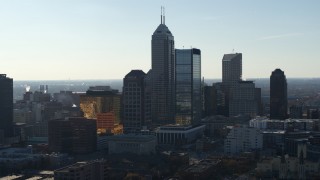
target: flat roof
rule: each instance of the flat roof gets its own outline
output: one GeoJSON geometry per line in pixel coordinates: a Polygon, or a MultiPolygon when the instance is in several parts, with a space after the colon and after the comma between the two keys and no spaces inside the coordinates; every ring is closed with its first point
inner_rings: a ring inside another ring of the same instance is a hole
{"type": "Polygon", "coordinates": [[[9,175],[11,176],[7,176],[0,178],[0,180],[12,180],[24,177],[21,175],[9,175]]]}
{"type": "Polygon", "coordinates": [[[108,135],[107,140],[114,141],[123,141],[140,142],[148,142],[153,141],[157,138],[155,136],[149,135],[144,135],[128,134],[123,134],[119,135],[109,136],[108,135]]]}
{"type": "Polygon", "coordinates": [[[68,171],[75,168],[79,168],[84,167],[90,164],[94,163],[94,161],[91,161],[87,162],[78,162],[69,166],[65,167],[64,167],[60,169],[55,170],[55,172],[70,172],[68,171]]]}
{"type": "Polygon", "coordinates": [[[185,131],[195,129],[206,125],[201,125],[201,124],[199,125],[192,126],[190,125],[172,125],[162,126],[157,129],[160,130],[167,130],[171,131],[169,130],[178,131],[185,131]]]}

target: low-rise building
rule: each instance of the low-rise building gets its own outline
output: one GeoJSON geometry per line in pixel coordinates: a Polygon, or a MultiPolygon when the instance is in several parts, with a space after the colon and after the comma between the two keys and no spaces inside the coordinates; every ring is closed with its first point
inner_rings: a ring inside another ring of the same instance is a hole
{"type": "Polygon", "coordinates": [[[243,126],[236,126],[231,129],[231,130],[227,136],[224,143],[224,152],[230,155],[239,153],[244,152],[248,152],[262,149],[263,145],[263,136],[260,130],[255,128],[243,126]]]}
{"type": "Polygon", "coordinates": [[[298,157],[289,157],[288,155],[284,155],[286,156],[265,158],[258,162],[257,165],[256,172],[258,177],[263,178],[269,178],[290,179],[313,179],[312,177],[317,174],[319,173],[319,162],[314,162],[306,160],[305,160],[303,156],[296,158],[298,157]]]}
{"type": "Polygon", "coordinates": [[[257,117],[259,118],[252,119],[249,123],[250,127],[253,127],[261,129],[281,130],[285,130],[296,131],[298,130],[303,131],[312,131],[317,129],[320,121],[319,119],[296,119],[276,120],[271,120],[265,117],[257,117]]]}
{"type": "Polygon", "coordinates": [[[205,127],[205,125],[201,125],[193,126],[189,125],[185,126],[179,125],[166,125],[168,126],[163,126],[159,127],[156,131],[155,130],[158,144],[159,144],[182,145],[187,144],[194,142],[199,138],[202,137],[205,127]]]}
{"type": "Polygon", "coordinates": [[[213,159],[206,159],[201,161],[197,164],[194,164],[189,166],[179,173],[182,179],[190,180],[197,179],[201,180],[210,179],[215,176],[212,175],[217,171],[218,164],[219,165],[221,162],[221,160],[213,159]]]}
{"type": "Polygon", "coordinates": [[[155,136],[145,135],[126,134],[122,134],[122,135],[109,136],[108,139],[108,148],[109,154],[127,153],[140,154],[150,154],[155,153],[156,140],[155,136]]]}
{"type": "Polygon", "coordinates": [[[78,162],[74,164],[54,171],[54,179],[59,180],[71,179],[86,180],[100,180],[107,179],[108,177],[108,172],[107,165],[105,160],[94,160],[96,161],[82,162],[78,162]]]}
{"type": "Polygon", "coordinates": [[[250,119],[250,116],[239,116],[227,117],[220,115],[217,115],[213,116],[208,116],[201,120],[201,124],[205,125],[205,135],[211,137],[216,136],[220,136],[221,134],[221,130],[227,126],[233,126],[237,124],[247,124],[250,119]]]}

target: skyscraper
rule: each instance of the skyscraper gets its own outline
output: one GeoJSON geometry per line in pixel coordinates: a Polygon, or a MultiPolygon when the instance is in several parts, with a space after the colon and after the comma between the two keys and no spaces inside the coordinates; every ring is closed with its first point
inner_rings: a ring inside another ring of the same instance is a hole
{"type": "Polygon", "coordinates": [[[270,119],[276,119],[283,120],[287,118],[287,84],[286,77],[284,73],[281,69],[277,69],[272,72],[272,73],[270,77],[270,119]]]}
{"type": "Polygon", "coordinates": [[[242,81],[242,54],[240,53],[235,53],[233,54],[226,54],[223,56],[222,63],[222,87],[225,94],[225,109],[222,111],[225,112],[226,117],[230,115],[229,109],[230,111],[230,100],[232,92],[232,89],[236,89],[236,88],[239,84],[240,81],[242,81]]]}
{"type": "Polygon", "coordinates": [[[133,70],[127,74],[123,80],[123,122],[124,132],[126,133],[135,132],[141,130],[143,126],[147,125],[145,121],[145,112],[144,107],[145,109],[145,102],[144,104],[145,98],[145,87],[144,83],[146,75],[142,70],[133,70]]]}
{"type": "Polygon", "coordinates": [[[2,130],[4,134],[5,137],[9,137],[12,136],[13,126],[12,127],[13,117],[13,79],[6,77],[6,74],[0,74],[0,130],[2,130]]]}
{"type": "Polygon", "coordinates": [[[226,54],[223,56],[222,63],[222,81],[224,85],[228,88],[232,88],[232,87],[236,86],[237,83],[242,80],[242,54],[240,53],[237,53],[233,54],[226,54]]]}
{"type": "Polygon", "coordinates": [[[155,125],[161,125],[175,122],[174,121],[174,81],[175,83],[174,74],[175,57],[174,48],[174,38],[172,34],[168,28],[165,24],[164,19],[161,14],[161,23],[154,32],[152,36],[152,72],[151,76],[152,80],[151,95],[151,112],[152,120],[155,125]]]}
{"type": "Polygon", "coordinates": [[[175,88],[176,92],[175,97],[176,95],[176,106],[175,112],[176,114],[175,119],[177,124],[187,125],[194,124],[199,124],[201,117],[202,106],[201,102],[201,51],[198,49],[192,48],[194,49],[176,49],[176,60],[175,69],[176,67],[175,74],[176,86],[175,88]]]}

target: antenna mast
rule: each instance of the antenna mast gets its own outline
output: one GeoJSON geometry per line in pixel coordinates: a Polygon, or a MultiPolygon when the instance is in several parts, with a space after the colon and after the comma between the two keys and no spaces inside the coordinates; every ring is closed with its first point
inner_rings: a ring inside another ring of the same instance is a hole
{"type": "Polygon", "coordinates": [[[165,24],[165,8],[163,6],[163,24],[165,24]]]}
{"type": "Polygon", "coordinates": [[[163,7],[161,5],[161,25],[162,23],[162,9],[163,7]]]}

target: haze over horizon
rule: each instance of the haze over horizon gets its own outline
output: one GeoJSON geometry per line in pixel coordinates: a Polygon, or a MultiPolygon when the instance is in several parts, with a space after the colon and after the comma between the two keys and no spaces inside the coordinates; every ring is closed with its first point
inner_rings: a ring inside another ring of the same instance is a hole
{"type": "Polygon", "coordinates": [[[166,24],[175,38],[175,49],[195,47],[202,51],[202,76],[206,79],[221,79],[221,61],[223,54],[236,52],[243,53],[243,78],[269,78],[274,69],[281,68],[288,78],[307,78],[320,77],[318,72],[320,52],[318,48],[320,44],[320,24],[316,23],[320,17],[320,1],[312,0],[306,2],[287,0],[279,1],[273,0],[261,2],[252,0],[238,1],[234,0],[226,2],[214,0],[194,1],[150,1],[146,0],[136,1],[108,1],[96,0],[92,1],[74,0],[65,1],[61,0],[52,1],[47,0],[23,1],[13,0],[9,1],[0,1],[0,16],[3,17],[0,30],[0,58],[3,63],[0,68],[0,73],[7,75],[15,80],[87,80],[122,79],[131,69],[141,69],[146,73],[151,67],[151,35],[160,23],[160,6],[166,6],[166,24]]]}

